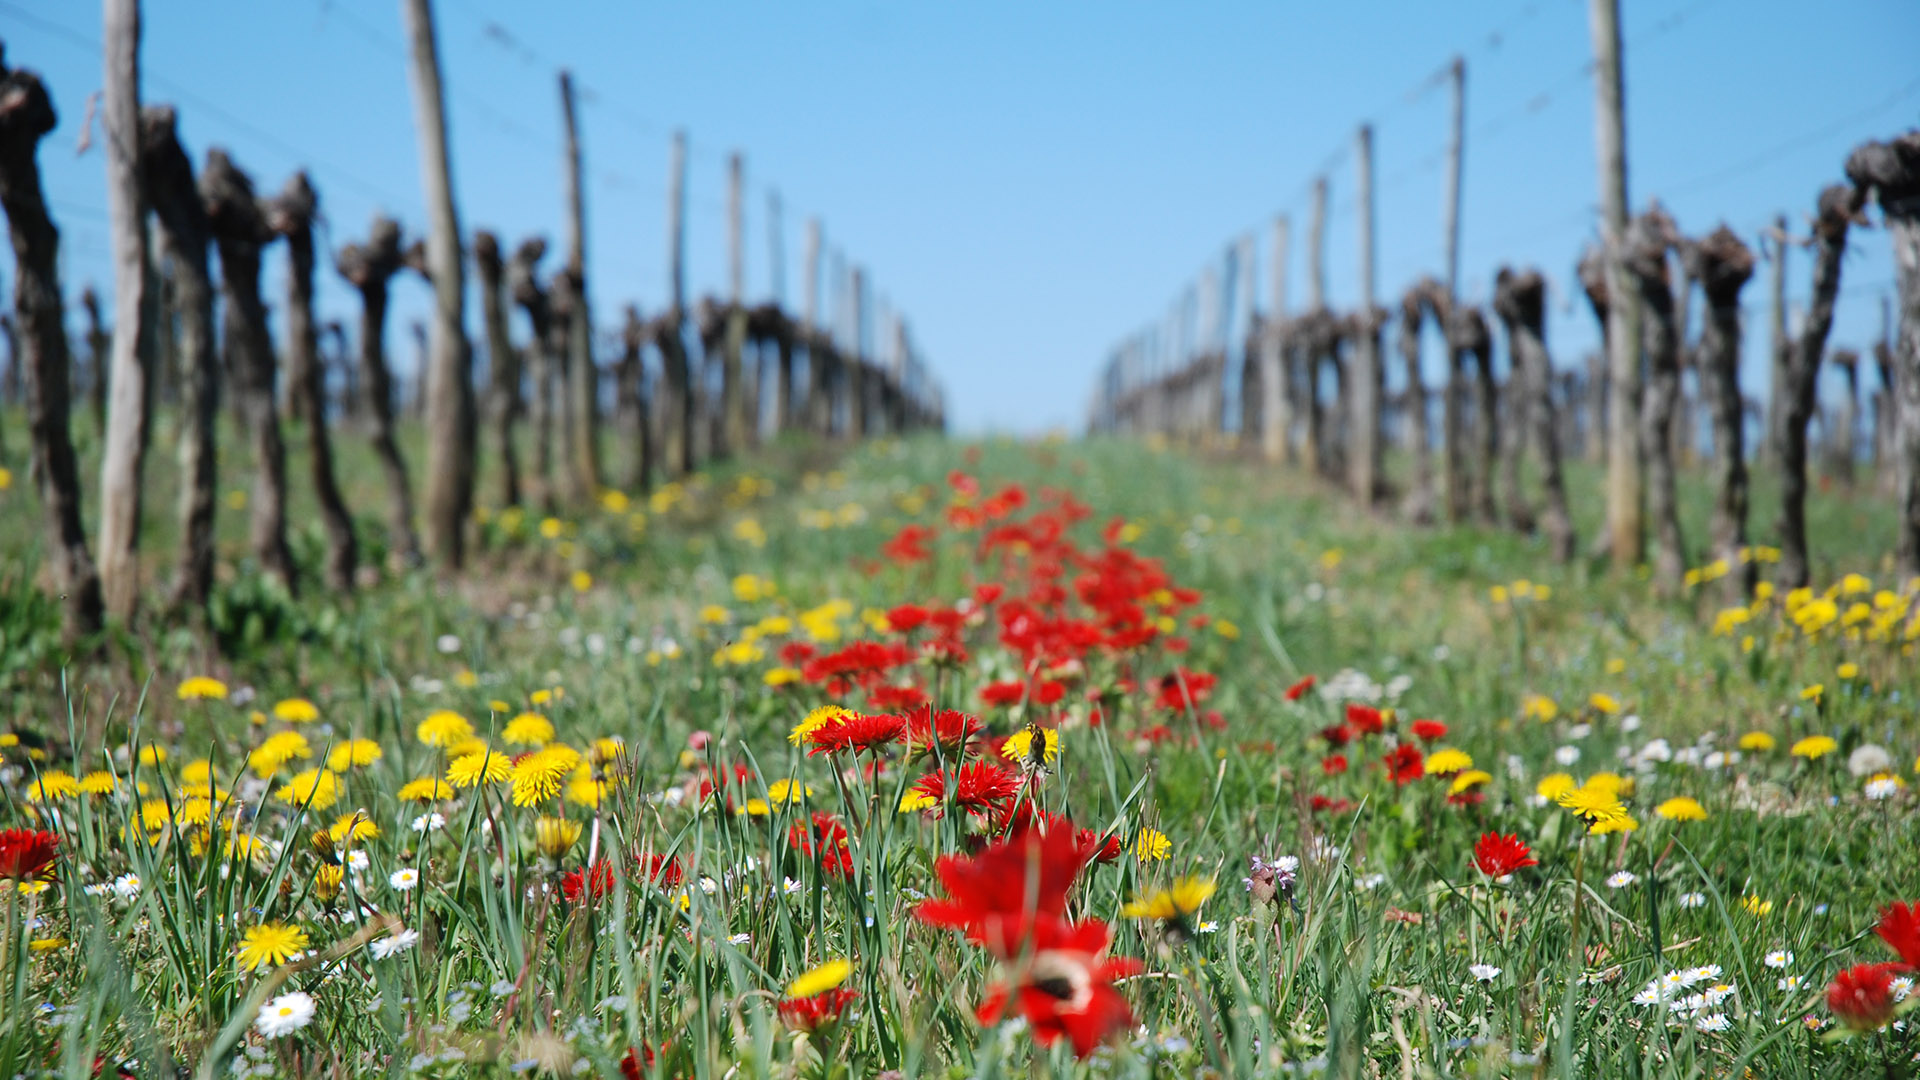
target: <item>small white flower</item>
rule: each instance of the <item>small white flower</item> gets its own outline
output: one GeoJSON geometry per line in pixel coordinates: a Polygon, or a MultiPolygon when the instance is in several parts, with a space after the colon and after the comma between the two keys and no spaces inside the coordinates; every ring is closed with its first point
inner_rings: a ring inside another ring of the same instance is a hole
{"type": "Polygon", "coordinates": [[[1450,648],[1445,644],[1439,644],[1434,647],[1431,653],[1433,661],[1437,663],[1445,663],[1450,657],[1450,648]]]}
{"type": "Polygon", "coordinates": [[[1765,955],[1764,962],[1767,967],[1777,969],[1784,969],[1792,966],[1794,959],[1793,952],[1784,950],[1775,950],[1765,955]]]}
{"type": "Polygon", "coordinates": [[[1869,800],[1879,801],[1892,798],[1900,792],[1902,783],[1899,779],[1891,776],[1883,776],[1868,781],[1864,787],[1864,794],[1869,800]]]}
{"type": "Polygon", "coordinates": [[[1371,873],[1358,877],[1355,883],[1362,891],[1371,891],[1386,883],[1386,875],[1382,873],[1371,873]]]}
{"type": "Polygon", "coordinates": [[[412,868],[402,868],[393,872],[389,877],[390,885],[395,889],[402,892],[410,891],[418,885],[420,879],[419,870],[412,868]]]}
{"type": "Polygon", "coordinates": [[[254,1026],[267,1038],[279,1038],[304,1028],[314,1018],[315,1004],[311,996],[302,992],[291,992],[274,998],[261,1007],[254,1026]]]}
{"type": "Polygon", "coordinates": [[[1891,980],[1890,987],[1892,999],[1895,1003],[1903,1002],[1912,993],[1915,983],[1911,976],[1901,976],[1891,980]]]}
{"type": "Polygon", "coordinates": [[[1198,933],[1205,934],[1212,934],[1217,932],[1219,928],[1219,924],[1214,921],[1200,921],[1195,928],[1198,933]]]}
{"type": "Polygon", "coordinates": [[[141,889],[141,879],[137,874],[129,873],[116,878],[111,885],[112,892],[120,899],[124,901],[130,901],[137,897],[141,889]]]}
{"type": "Polygon", "coordinates": [[[1681,895],[1678,900],[1679,906],[1688,909],[1703,908],[1706,904],[1706,898],[1702,892],[1689,892],[1681,895]]]}
{"type": "Polygon", "coordinates": [[[729,936],[728,940],[729,943],[737,946],[751,943],[752,937],[750,933],[739,933],[729,936]]]}
{"type": "Polygon", "coordinates": [[[437,812],[433,812],[416,817],[411,824],[412,831],[423,833],[438,831],[445,827],[446,821],[443,815],[437,812]]]}
{"type": "Polygon", "coordinates": [[[1567,745],[1558,748],[1555,752],[1554,756],[1557,763],[1563,766],[1572,766],[1580,760],[1581,753],[1578,747],[1567,745]]]}
{"type": "Polygon", "coordinates": [[[1642,726],[1642,721],[1638,714],[1627,714],[1619,723],[1620,729],[1624,732],[1630,733],[1638,730],[1642,726]]]}
{"type": "Polygon", "coordinates": [[[1685,985],[1691,986],[1701,982],[1717,978],[1723,972],[1718,964],[1708,964],[1685,969],[1682,975],[1685,985]]]}
{"type": "Polygon", "coordinates": [[[1702,1032],[1722,1032],[1728,1030],[1731,1026],[1729,1018],[1720,1012],[1698,1017],[1695,1022],[1696,1029],[1702,1032]]]}
{"type": "Polygon", "coordinates": [[[399,933],[376,940],[368,947],[375,960],[383,960],[412,949],[418,943],[419,935],[417,931],[412,929],[403,929],[399,933]]]}
{"type": "Polygon", "coordinates": [[[1777,989],[1784,991],[1792,991],[1798,989],[1802,982],[1802,977],[1794,975],[1790,975],[1778,979],[1776,983],[1777,989]]]}
{"type": "Polygon", "coordinates": [[[440,653],[450,655],[459,651],[461,647],[461,640],[456,634],[443,634],[436,639],[436,647],[440,653]]]}
{"type": "Polygon", "coordinates": [[[356,873],[364,872],[370,866],[370,858],[364,850],[355,850],[348,853],[346,861],[348,868],[356,873]]]}
{"type": "Polygon", "coordinates": [[[1482,963],[1477,963],[1469,967],[1470,974],[1477,980],[1483,983],[1488,983],[1499,977],[1502,972],[1500,967],[1482,963]]]}
{"type": "Polygon", "coordinates": [[[1578,723],[1573,725],[1569,728],[1568,735],[1571,739],[1580,740],[1589,737],[1592,733],[1592,726],[1587,723],[1578,723]]]}
{"type": "Polygon", "coordinates": [[[1876,744],[1868,743],[1859,746],[1848,756],[1848,771],[1857,778],[1868,777],[1890,771],[1893,767],[1892,757],[1886,749],[1876,744]]]}
{"type": "Polygon", "coordinates": [[[1626,887],[1638,881],[1637,875],[1629,871],[1621,870],[1608,877],[1605,883],[1611,888],[1618,889],[1626,887]]]}

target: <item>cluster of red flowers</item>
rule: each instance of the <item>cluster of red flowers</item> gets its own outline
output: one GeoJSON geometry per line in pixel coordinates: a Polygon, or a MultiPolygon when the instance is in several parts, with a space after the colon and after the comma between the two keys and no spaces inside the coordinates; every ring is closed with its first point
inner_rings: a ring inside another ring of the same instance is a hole
{"type": "Polygon", "coordinates": [[[963,931],[966,939],[990,953],[1000,969],[975,1013],[982,1024],[992,1024],[1017,1013],[1025,1017],[1038,1043],[1049,1047],[1064,1035],[1083,1059],[1112,1034],[1133,1024],[1132,1011],[1111,981],[1143,970],[1138,960],[1107,956],[1112,934],[1101,920],[1070,921],[1066,916],[1068,896],[1081,870],[1099,853],[1099,843],[1061,818],[1027,827],[971,856],[944,856],[935,865],[947,896],[920,903],[914,915],[927,924],[963,931]]]}
{"type": "Polygon", "coordinates": [[[1892,1021],[1906,1004],[1896,992],[1895,979],[1920,972],[1920,902],[1894,902],[1881,909],[1876,934],[1899,955],[1900,961],[1857,964],[1840,972],[1828,987],[1826,994],[1828,1009],[1848,1028],[1857,1031],[1877,1030],[1892,1021]]]}
{"type": "MultiPolygon", "coordinates": [[[[615,870],[613,862],[602,857],[590,865],[562,873],[560,880],[562,895],[568,903],[596,900],[610,894],[614,888],[615,870]]],[[[679,885],[683,879],[683,871],[675,858],[656,853],[647,853],[637,859],[634,868],[642,877],[664,889],[670,889],[679,885]]]]}
{"type": "Polygon", "coordinates": [[[837,1022],[848,1006],[859,997],[857,990],[837,988],[806,997],[781,999],[775,1007],[781,1019],[791,1027],[811,1034],[837,1022]]]}
{"type": "Polygon", "coordinates": [[[50,876],[51,867],[58,853],[59,837],[50,831],[17,829],[0,830],[0,878],[16,882],[50,876]]]}

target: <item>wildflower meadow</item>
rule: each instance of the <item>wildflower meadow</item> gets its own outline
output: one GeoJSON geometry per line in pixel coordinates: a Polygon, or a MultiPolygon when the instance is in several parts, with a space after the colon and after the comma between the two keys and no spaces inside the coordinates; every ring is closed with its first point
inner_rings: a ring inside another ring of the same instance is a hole
{"type": "Polygon", "coordinates": [[[1294,480],[1123,443],[876,441],[837,455],[767,455],[565,518],[482,512],[482,569],[449,584],[422,572],[352,597],[292,598],[241,578],[223,583],[212,627],[97,656],[63,656],[43,632],[54,616],[11,585],[0,872],[9,932],[0,942],[0,1073],[33,1076],[1295,1076],[1906,1076],[1920,1047],[1906,1012],[1920,947],[1920,856],[1914,823],[1916,587],[1849,560],[1878,510],[1837,496],[1815,504],[1837,560],[1815,589],[1770,589],[1766,548],[1743,550],[1762,578],[1750,602],[1725,604],[1711,564],[1678,601],[1584,565],[1555,566],[1533,541],[1474,530],[1394,531],[1294,480]]]}

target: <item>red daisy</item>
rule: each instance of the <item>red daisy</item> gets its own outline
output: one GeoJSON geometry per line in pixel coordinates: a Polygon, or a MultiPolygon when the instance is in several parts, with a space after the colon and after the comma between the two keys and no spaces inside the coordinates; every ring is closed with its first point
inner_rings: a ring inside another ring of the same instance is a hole
{"type": "Polygon", "coordinates": [[[1313,688],[1316,683],[1316,677],[1312,675],[1307,675],[1293,684],[1285,691],[1284,696],[1287,701],[1297,701],[1313,688]]]}
{"type": "Polygon", "coordinates": [[[983,726],[975,716],[950,709],[944,709],[935,714],[929,705],[911,714],[907,721],[907,740],[912,754],[916,756],[931,754],[935,743],[939,743],[941,754],[949,761],[963,760],[983,726]]]}
{"type": "Polygon", "coordinates": [[[1829,1010],[1849,1028],[1858,1031],[1878,1030],[1894,1019],[1897,1003],[1892,984],[1894,978],[1910,969],[1904,964],[1887,962],[1856,965],[1840,972],[1828,987],[1826,998],[1829,1010]]]}
{"type": "Polygon", "coordinates": [[[991,984],[975,1015],[982,1024],[993,1024],[1017,1011],[1027,1019],[1037,1044],[1050,1047],[1064,1035],[1071,1041],[1077,1056],[1083,1059],[1115,1033],[1133,1026],[1134,1020],[1127,1002],[1111,984],[1116,979],[1139,973],[1144,967],[1137,959],[1105,956],[1111,935],[1104,923],[1094,919],[1075,925],[1051,917],[1037,921],[1032,955],[1009,972],[1007,981],[991,984]]]}
{"type": "Polygon", "coordinates": [[[963,930],[971,940],[1007,960],[1023,951],[1033,918],[1062,916],[1070,888],[1094,852],[1094,846],[1064,820],[1046,830],[1027,829],[972,856],[949,855],[936,860],[935,869],[947,896],[922,902],[915,909],[915,917],[928,924],[963,930]]]}
{"type": "Polygon", "coordinates": [[[1443,722],[1431,719],[1418,719],[1412,723],[1411,728],[1414,735],[1423,741],[1432,742],[1444,737],[1448,731],[1448,726],[1443,722]]]}
{"type": "Polygon", "coordinates": [[[823,812],[814,812],[809,823],[795,823],[789,826],[788,843],[810,857],[816,857],[830,876],[850,877],[853,869],[847,830],[833,815],[823,812]]]}
{"type": "Polygon", "coordinates": [[[859,996],[856,990],[837,988],[804,998],[785,998],[776,1005],[776,1012],[786,1024],[794,1029],[811,1033],[837,1022],[847,1007],[859,996]]]}
{"type": "Polygon", "coordinates": [[[1909,966],[1920,968],[1920,903],[1894,902],[1881,909],[1876,932],[1901,958],[1909,966]]]}
{"type": "Polygon", "coordinates": [[[611,893],[614,882],[614,874],[611,864],[604,859],[589,867],[570,871],[562,876],[561,885],[563,896],[569,902],[578,902],[583,899],[597,899],[611,893]]]}
{"type": "Polygon", "coordinates": [[[1418,747],[1410,743],[1403,743],[1384,756],[1383,761],[1389,774],[1397,785],[1404,785],[1420,779],[1424,774],[1424,758],[1418,747]]]}
{"type": "Polygon", "coordinates": [[[1363,734],[1379,734],[1384,730],[1386,723],[1385,714],[1379,709],[1351,702],[1346,709],[1347,723],[1353,728],[1363,734]]]}
{"type": "Polygon", "coordinates": [[[835,718],[808,733],[807,737],[812,745],[809,756],[847,751],[858,752],[875,752],[898,741],[906,733],[907,723],[903,718],[894,715],[849,713],[835,718]]]}
{"type": "MultiPolygon", "coordinates": [[[[1022,780],[1021,774],[1002,769],[989,762],[981,761],[963,766],[954,774],[953,801],[963,809],[981,812],[993,810],[1013,797],[1019,790],[1022,780]]],[[[937,802],[945,803],[948,770],[936,769],[916,783],[912,790],[937,802]]]]}
{"type": "Polygon", "coordinates": [[[50,868],[58,853],[59,836],[49,831],[21,829],[0,830],[0,878],[16,881],[48,876],[50,868]]]}

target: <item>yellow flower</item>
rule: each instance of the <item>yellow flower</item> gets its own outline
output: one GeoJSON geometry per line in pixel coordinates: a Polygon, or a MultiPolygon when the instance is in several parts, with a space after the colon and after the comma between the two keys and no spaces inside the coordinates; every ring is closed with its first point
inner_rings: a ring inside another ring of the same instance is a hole
{"type": "Polygon", "coordinates": [[[352,767],[369,765],[383,756],[382,748],[372,739],[356,738],[334,746],[328,754],[328,768],[336,772],[343,772],[352,767]]]}
{"type": "Polygon", "coordinates": [[[543,855],[556,859],[565,854],[578,840],[582,831],[582,825],[579,821],[543,816],[536,819],[535,826],[536,845],[543,855]]]}
{"type": "Polygon", "coordinates": [[[790,744],[797,746],[802,744],[810,733],[823,727],[832,721],[851,718],[854,714],[849,710],[840,706],[828,705],[814,709],[791,730],[789,736],[790,744]]]}
{"type": "Polygon", "coordinates": [[[446,747],[471,737],[475,733],[472,725],[464,716],[450,710],[439,710],[428,715],[416,728],[416,737],[419,742],[429,747],[446,747]]]}
{"type": "Polygon", "coordinates": [[[1505,586],[1495,585],[1489,590],[1490,602],[1495,605],[1503,605],[1509,602],[1509,591],[1505,586]]]}
{"type": "Polygon", "coordinates": [[[1589,777],[1582,785],[1586,789],[1602,792],[1618,798],[1625,794],[1631,794],[1632,782],[1614,773],[1608,772],[1600,772],[1589,777]]]}
{"type": "Polygon", "coordinates": [[[29,802],[40,802],[70,798],[79,792],[79,783],[72,775],[60,770],[49,770],[39,773],[39,779],[28,789],[27,798],[29,802]]]}
{"type": "Polygon", "coordinates": [[[1622,658],[1615,657],[1607,660],[1604,665],[1604,670],[1607,675],[1614,675],[1624,673],[1626,669],[1626,661],[1622,658]]]}
{"type": "Polygon", "coordinates": [[[835,959],[813,968],[791,982],[787,988],[787,996],[791,998],[803,998],[815,996],[840,986],[852,973],[852,965],[846,959],[835,959]]]}
{"type": "Polygon", "coordinates": [[[1135,847],[1135,853],[1138,860],[1143,863],[1150,861],[1164,861],[1169,857],[1172,845],[1170,839],[1163,833],[1153,828],[1143,828],[1137,836],[1135,847]]]}
{"type": "Polygon", "coordinates": [[[929,795],[915,790],[909,789],[903,793],[899,806],[899,811],[905,813],[925,810],[939,805],[939,800],[929,795]]]}
{"type": "Polygon", "coordinates": [[[555,744],[527,755],[512,767],[512,800],[515,806],[533,806],[557,797],[570,774],[582,763],[581,754],[564,744],[555,744]]]}
{"type": "Polygon", "coordinates": [[[176,825],[187,827],[204,826],[210,822],[213,814],[214,804],[210,798],[192,797],[183,800],[175,810],[173,819],[176,825]]]}
{"type": "Polygon", "coordinates": [[[340,790],[339,778],[334,772],[310,768],[294,775],[290,780],[276,791],[275,797],[281,801],[296,806],[318,811],[326,810],[339,800],[340,790]]]}
{"type": "Polygon", "coordinates": [[[1681,796],[1665,800],[1656,807],[1656,812],[1660,817],[1672,821],[1693,821],[1704,820],[1709,816],[1703,806],[1696,800],[1690,797],[1681,796]]]}
{"type": "Polygon", "coordinates": [[[116,787],[117,781],[113,773],[103,770],[99,770],[87,774],[78,780],[78,789],[81,793],[91,795],[102,795],[111,794],[116,787]]]}
{"type": "Polygon", "coordinates": [[[339,895],[345,880],[345,867],[338,864],[324,863],[316,868],[313,883],[313,895],[323,903],[330,902],[339,895]]]}
{"type": "Polygon", "coordinates": [[[1523,718],[1534,719],[1544,723],[1556,719],[1559,714],[1559,707],[1553,699],[1539,694],[1530,694],[1523,700],[1522,713],[1523,718]]]}
{"type": "Polygon", "coordinates": [[[1837,676],[1843,680],[1851,680],[1857,677],[1860,669],[1856,663],[1849,661],[1840,663],[1836,670],[1837,676]]]}
{"type": "MultiPolygon", "coordinates": [[[[1010,761],[1022,762],[1027,760],[1032,749],[1034,728],[1028,727],[1015,732],[1006,739],[1002,746],[1001,755],[1010,761]]],[[[1051,764],[1057,756],[1059,745],[1059,732],[1054,729],[1041,729],[1042,735],[1041,764],[1051,764]]]]}
{"type": "Polygon", "coordinates": [[[551,721],[541,714],[534,712],[524,712],[514,717],[501,732],[501,737],[507,744],[537,747],[543,746],[554,739],[555,729],[551,721]]]}
{"type": "Polygon", "coordinates": [[[312,751],[307,739],[302,734],[292,731],[282,731],[269,736],[248,754],[248,766],[258,775],[264,778],[272,776],[293,760],[312,758],[312,751]]]}
{"type": "Polygon", "coordinates": [[[740,574],[733,578],[731,584],[732,592],[736,600],[743,603],[755,603],[763,597],[772,595],[772,582],[764,580],[753,574],[740,574]]]}
{"type": "Polygon", "coordinates": [[[399,800],[410,802],[432,802],[452,798],[455,792],[453,788],[445,781],[433,776],[426,776],[411,781],[401,787],[396,795],[399,800]]]}
{"type": "Polygon", "coordinates": [[[52,937],[34,939],[29,942],[29,949],[33,952],[45,952],[54,951],[64,947],[68,944],[68,939],[61,937],[52,937]]]}
{"type": "Polygon", "coordinates": [[[576,769],[566,786],[566,797],[568,802],[591,808],[597,808],[612,786],[605,779],[597,779],[590,764],[583,760],[576,769]]]}
{"type": "Polygon", "coordinates": [[[788,779],[782,779],[773,782],[768,788],[768,799],[775,804],[786,803],[798,803],[813,794],[812,788],[788,779]]]}
{"type": "Polygon", "coordinates": [[[767,670],[762,677],[763,684],[769,687],[777,687],[789,685],[798,682],[801,678],[801,671],[790,667],[776,667],[767,670]]]}
{"type": "Polygon", "coordinates": [[[1561,806],[1589,823],[1615,822],[1628,817],[1627,811],[1615,794],[1609,791],[1581,786],[1563,792],[1554,800],[1561,806]]]}
{"type": "Polygon", "coordinates": [[[1589,699],[1589,705],[1598,712],[1607,715],[1616,715],[1620,710],[1620,703],[1612,696],[1602,692],[1594,692],[1589,699]]]}
{"type": "Polygon", "coordinates": [[[699,612],[699,617],[702,622],[711,625],[719,625],[728,621],[729,616],[727,610],[722,606],[710,604],[702,607],[699,612]]]}
{"type": "Polygon", "coordinates": [[[489,748],[487,741],[483,738],[471,736],[467,738],[443,748],[448,760],[455,760],[459,758],[487,752],[489,748]]]}
{"type": "Polygon", "coordinates": [[[529,694],[529,703],[535,706],[543,706],[549,704],[553,699],[554,695],[551,689],[536,689],[529,694]]]}
{"type": "Polygon", "coordinates": [[[249,971],[257,971],[265,967],[289,963],[308,948],[309,938],[305,931],[297,927],[277,922],[252,925],[245,931],[242,943],[237,949],[237,957],[240,967],[249,971]]]}
{"type": "Polygon", "coordinates": [[[484,751],[456,758],[449,766],[446,779],[456,788],[470,788],[482,783],[492,783],[507,780],[513,773],[514,767],[510,759],[497,751],[484,751]]]}
{"type": "Polygon", "coordinates": [[[1493,778],[1491,774],[1483,770],[1475,769],[1467,769],[1454,777],[1449,789],[1449,795],[1457,795],[1470,789],[1490,782],[1493,778]]]}
{"type": "Polygon", "coordinates": [[[1800,692],[1800,698],[1805,701],[1818,703],[1824,695],[1824,684],[1816,683],[1803,688],[1800,692]]]}
{"type": "Polygon", "coordinates": [[[194,676],[182,681],[177,688],[177,698],[182,701],[199,700],[224,700],[228,695],[228,688],[222,681],[206,676],[194,676]]]}
{"type": "Polygon", "coordinates": [[[538,530],[542,538],[550,540],[558,539],[564,531],[564,525],[560,520],[551,516],[547,516],[539,523],[538,530]]]}
{"type": "Polygon", "coordinates": [[[1561,795],[1576,788],[1577,784],[1571,775],[1564,773],[1554,773],[1543,777],[1536,786],[1536,794],[1542,798],[1557,802],[1561,795]]]}
{"type": "Polygon", "coordinates": [[[1214,893],[1216,886],[1213,880],[1194,876],[1177,879],[1169,889],[1161,890],[1139,897],[1123,906],[1122,913],[1125,917],[1165,920],[1184,918],[1194,913],[1214,893]]]}
{"type": "Polygon", "coordinates": [[[149,767],[158,766],[167,760],[167,752],[164,747],[153,745],[147,745],[140,748],[135,757],[140,765],[149,767]]]}
{"type": "Polygon", "coordinates": [[[1757,917],[1763,917],[1770,913],[1773,907],[1773,902],[1752,895],[1742,896],[1740,907],[1748,913],[1757,917]]]}
{"type": "Polygon", "coordinates": [[[358,841],[376,838],[380,835],[380,830],[365,810],[361,809],[338,817],[326,832],[329,838],[337,847],[350,847],[358,841]]]}
{"type": "Polygon", "coordinates": [[[276,718],[289,723],[304,723],[318,720],[320,715],[317,705],[305,698],[296,697],[280,701],[273,706],[272,713],[276,718]]]}
{"type": "Polygon", "coordinates": [[[1790,749],[1792,756],[1805,758],[1811,761],[1837,750],[1839,745],[1834,738],[1824,735],[1816,735],[1803,738],[1794,743],[1790,749]]]}
{"type": "Polygon", "coordinates": [[[1240,628],[1234,623],[1225,619],[1215,619],[1212,624],[1212,628],[1217,635],[1226,640],[1238,640],[1241,635],[1240,628]]]}
{"type": "Polygon", "coordinates": [[[1629,833],[1637,830],[1639,826],[1637,819],[1623,812],[1619,817],[1601,821],[1595,821],[1589,827],[1588,831],[1590,835],[1606,835],[1614,833],[1629,833]]]}
{"type": "Polygon", "coordinates": [[[1463,751],[1455,748],[1443,748],[1434,752],[1426,759],[1425,772],[1437,776],[1446,776],[1472,768],[1474,763],[1470,755],[1463,751]]]}
{"type": "Polygon", "coordinates": [[[570,585],[575,592],[583,594],[591,590],[593,583],[593,578],[587,570],[574,570],[570,576],[570,585]]]}
{"type": "Polygon", "coordinates": [[[1761,731],[1751,731],[1742,735],[1738,741],[1738,747],[1743,750],[1762,752],[1769,751],[1775,748],[1777,744],[1776,740],[1771,734],[1761,731]]]}

